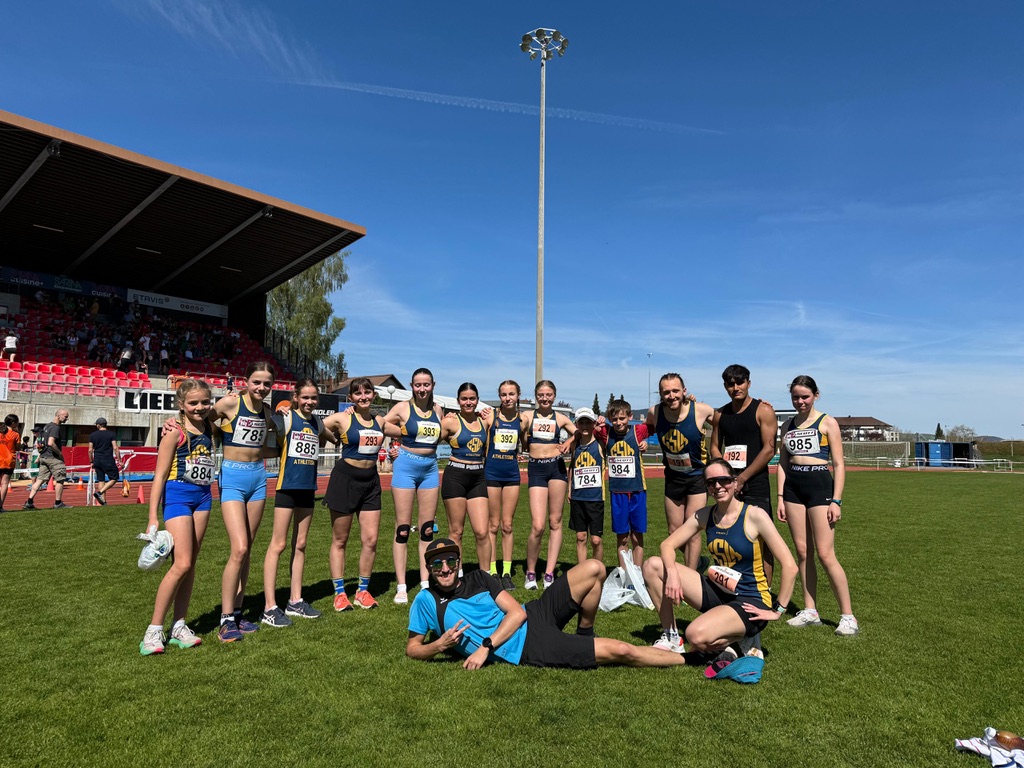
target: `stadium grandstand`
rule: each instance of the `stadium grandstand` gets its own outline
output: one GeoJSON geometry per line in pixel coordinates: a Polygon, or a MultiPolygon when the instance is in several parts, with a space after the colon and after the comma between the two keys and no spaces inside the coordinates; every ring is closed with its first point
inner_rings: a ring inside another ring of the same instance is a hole
{"type": "Polygon", "coordinates": [[[0,334],[17,348],[0,359],[0,407],[20,417],[23,433],[52,420],[57,407],[71,412],[64,433],[67,464],[79,464],[97,417],[107,418],[123,446],[155,446],[155,431],[174,404],[167,394],[184,375],[206,378],[218,393],[239,385],[248,363],[269,358],[279,369],[277,389],[290,389],[296,377],[321,374],[305,354],[274,337],[266,322],[267,292],[366,235],[364,227],[43,123],[0,110],[0,334]]]}

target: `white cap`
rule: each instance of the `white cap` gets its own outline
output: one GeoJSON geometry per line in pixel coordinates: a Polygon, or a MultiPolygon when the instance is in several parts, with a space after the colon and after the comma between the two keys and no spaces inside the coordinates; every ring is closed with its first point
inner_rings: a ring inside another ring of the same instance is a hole
{"type": "Polygon", "coordinates": [[[588,419],[593,422],[597,423],[597,417],[592,409],[588,407],[583,407],[576,410],[574,414],[574,421],[578,421],[581,419],[588,419]]]}

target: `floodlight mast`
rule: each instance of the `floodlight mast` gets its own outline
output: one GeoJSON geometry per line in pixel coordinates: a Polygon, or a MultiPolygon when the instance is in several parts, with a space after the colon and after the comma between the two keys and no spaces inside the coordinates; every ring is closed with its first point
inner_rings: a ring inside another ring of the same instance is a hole
{"type": "Polygon", "coordinates": [[[531,61],[540,57],[540,131],[539,154],[538,233],[536,330],[536,349],[535,382],[543,379],[544,275],[544,219],[545,197],[545,111],[546,89],[546,62],[551,59],[556,52],[560,57],[564,55],[568,41],[557,29],[538,28],[522,36],[520,48],[524,53],[528,53],[531,61]]]}

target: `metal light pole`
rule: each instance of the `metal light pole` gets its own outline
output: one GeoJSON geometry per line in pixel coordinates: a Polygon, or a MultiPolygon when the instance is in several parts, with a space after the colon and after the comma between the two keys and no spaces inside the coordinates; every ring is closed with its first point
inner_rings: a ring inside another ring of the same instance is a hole
{"type": "Polygon", "coordinates": [[[557,52],[558,56],[563,56],[567,45],[567,39],[556,29],[538,28],[522,36],[521,50],[529,54],[531,60],[537,59],[539,54],[541,63],[540,74],[540,122],[539,169],[538,238],[537,297],[536,318],[536,348],[535,381],[540,381],[543,377],[543,323],[544,295],[544,196],[545,174],[545,134],[546,62],[557,52]]]}

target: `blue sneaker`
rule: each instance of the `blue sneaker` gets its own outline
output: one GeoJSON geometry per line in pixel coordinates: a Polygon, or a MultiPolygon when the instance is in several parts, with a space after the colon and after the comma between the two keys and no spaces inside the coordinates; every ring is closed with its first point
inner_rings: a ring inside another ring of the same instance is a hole
{"type": "Polygon", "coordinates": [[[218,630],[218,638],[223,643],[229,643],[242,640],[243,635],[234,620],[223,621],[218,630]]]}
{"type": "Polygon", "coordinates": [[[315,609],[302,599],[301,601],[287,603],[285,613],[289,616],[293,616],[308,619],[315,619],[320,617],[321,613],[315,609]]]}
{"type": "Polygon", "coordinates": [[[264,612],[261,618],[261,623],[274,627],[279,628],[291,626],[292,622],[279,607],[276,606],[264,612]]]}
{"type": "Polygon", "coordinates": [[[242,634],[250,634],[259,630],[259,625],[241,617],[237,617],[236,621],[237,623],[237,627],[242,634]]]}

